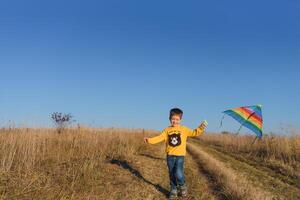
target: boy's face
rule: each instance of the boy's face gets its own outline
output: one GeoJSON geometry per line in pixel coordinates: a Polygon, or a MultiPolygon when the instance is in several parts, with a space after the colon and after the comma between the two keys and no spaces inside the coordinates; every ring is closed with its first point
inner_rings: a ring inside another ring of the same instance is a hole
{"type": "Polygon", "coordinates": [[[176,126],[180,125],[181,119],[180,115],[173,115],[170,120],[172,126],[176,126]]]}

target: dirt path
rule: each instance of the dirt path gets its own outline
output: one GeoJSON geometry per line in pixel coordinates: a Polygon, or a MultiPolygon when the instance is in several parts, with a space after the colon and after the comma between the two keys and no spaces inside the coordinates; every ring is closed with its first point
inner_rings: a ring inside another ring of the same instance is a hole
{"type": "Polygon", "coordinates": [[[247,163],[247,164],[252,166],[257,169],[263,171],[269,175],[277,179],[279,179],[283,182],[292,186],[294,186],[300,189],[300,177],[298,174],[299,172],[290,166],[275,161],[269,161],[267,162],[257,157],[250,156],[247,154],[235,153],[231,152],[220,146],[212,145],[205,144],[205,143],[198,139],[194,140],[196,141],[202,145],[207,146],[219,152],[220,153],[228,155],[239,161],[247,163]]]}
{"type": "Polygon", "coordinates": [[[237,173],[241,174],[253,185],[266,191],[268,191],[273,194],[275,199],[300,199],[300,191],[296,184],[291,184],[287,181],[283,181],[282,175],[276,176],[277,174],[264,167],[259,168],[259,164],[253,164],[253,160],[251,161],[246,161],[242,159],[238,159],[231,155],[217,150],[216,149],[197,140],[191,140],[191,143],[202,149],[204,151],[221,162],[227,167],[233,170],[237,173]]]}
{"type": "MultiPolygon", "coordinates": [[[[111,182],[117,183],[124,182],[123,180],[129,181],[128,185],[124,184],[125,187],[123,192],[121,187],[117,188],[113,193],[117,193],[120,191],[119,197],[127,195],[131,199],[167,199],[169,188],[169,183],[167,167],[165,158],[164,145],[153,145],[141,150],[134,159],[124,160],[114,159],[110,161],[110,165],[119,173],[119,176],[111,182]]],[[[189,190],[189,199],[200,200],[206,200],[221,199],[219,194],[214,189],[204,173],[203,175],[196,161],[188,154],[185,161],[185,170],[186,180],[189,190]]],[[[113,199],[119,198],[117,196],[112,198],[113,199]]]]}
{"type": "MultiPolygon", "coordinates": [[[[188,153],[185,160],[185,172],[187,184],[189,189],[190,199],[199,200],[205,200],[214,199],[218,200],[229,199],[244,199],[248,200],[257,199],[300,199],[299,194],[299,188],[292,184],[283,183],[282,179],[277,179],[264,170],[250,164],[234,157],[229,154],[217,150],[196,140],[191,140],[188,146],[188,153]]],[[[167,199],[169,188],[169,182],[164,149],[164,144],[159,145],[148,145],[139,151],[134,158],[112,159],[108,161],[106,170],[103,176],[106,180],[107,184],[100,189],[106,193],[105,197],[110,194],[110,199],[130,199],[134,200],[141,199],[167,199]]]]}

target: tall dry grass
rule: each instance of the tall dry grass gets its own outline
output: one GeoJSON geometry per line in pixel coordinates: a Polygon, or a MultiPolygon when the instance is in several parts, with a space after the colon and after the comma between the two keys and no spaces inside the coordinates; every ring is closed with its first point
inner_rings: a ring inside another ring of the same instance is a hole
{"type": "Polygon", "coordinates": [[[222,147],[231,152],[240,153],[244,153],[267,160],[277,160],[282,161],[287,164],[294,164],[300,161],[300,135],[287,136],[271,135],[264,136],[261,140],[258,140],[253,143],[255,137],[247,135],[238,135],[238,136],[231,134],[206,134],[201,137],[200,140],[206,143],[222,147]]]}
{"type": "Polygon", "coordinates": [[[143,145],[142,140],[145,134],[150,134],[142,130],[137,130],[117,129],[113,128],[107,129],[95,129],[84,127],[66,129],[62,134],[58,134],[55,129],[31,129],[27,128],[15,129],[0,129],[0,195],[1,199],[29,199],[35,196],[44,199],[62,199],[75,197],[80,200],[80,195],[86,196],[87,193],[93,193],[94,189],[104,184],[101,180],[102,167],[107,160],[124,158],[129,159],[135,155],[143,145]]]}

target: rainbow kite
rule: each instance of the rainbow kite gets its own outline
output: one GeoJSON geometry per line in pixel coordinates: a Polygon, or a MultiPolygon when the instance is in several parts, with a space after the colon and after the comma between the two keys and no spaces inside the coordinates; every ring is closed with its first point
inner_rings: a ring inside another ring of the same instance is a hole
{"type": "Polygon", "coordinates": [[[239,133],[239,132],[243,125],[244,126],[251,130],[256,134],[258,138],[262,138],[262,129],[263,123],[261,105],[258,105],[254,106],[247,106],[233,109],[227,110],[223,112],[224,114],[223,118],[221,122],[221,126],[222,126],[222,122],[226,114],[230,116],[240,123],[241,125],[237,133],[239,133]]]}

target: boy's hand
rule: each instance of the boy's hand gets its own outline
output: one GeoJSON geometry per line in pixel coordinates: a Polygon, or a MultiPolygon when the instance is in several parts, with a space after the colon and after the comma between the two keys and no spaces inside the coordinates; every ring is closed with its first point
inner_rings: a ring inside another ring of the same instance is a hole
{"type": "Polygon", "coordinates": [[[144,138],[144,143],[148,144],[148,138],[144,138]]]}
{"type": "Polygon", "coordinates": [[[204,130],[204,128],[205,130],[208,124],[206,120],[202,122],[200,126],[200,128],[204,130]]]}

